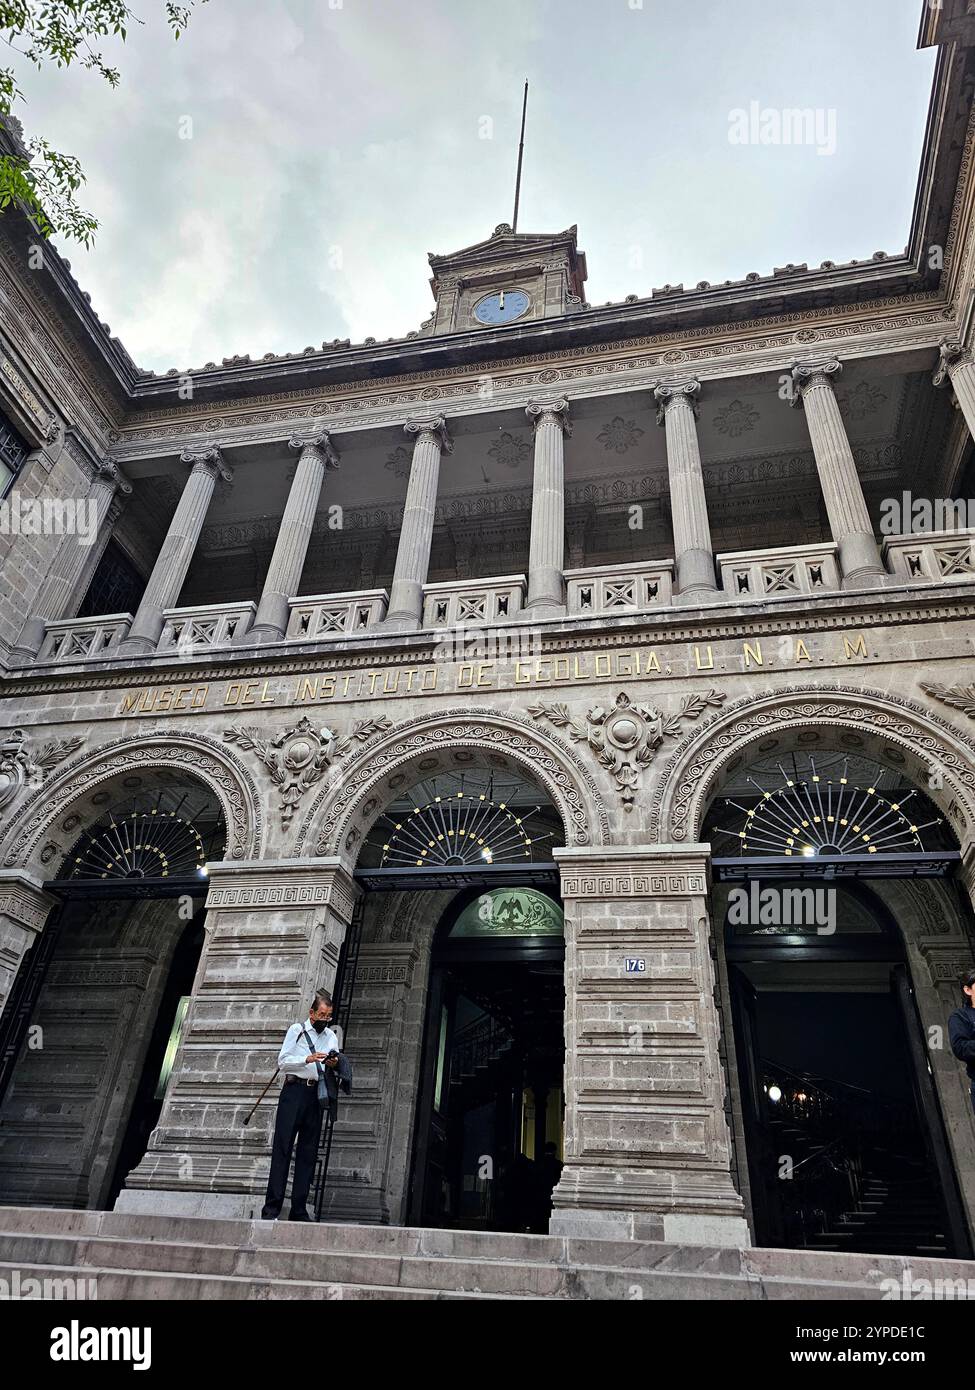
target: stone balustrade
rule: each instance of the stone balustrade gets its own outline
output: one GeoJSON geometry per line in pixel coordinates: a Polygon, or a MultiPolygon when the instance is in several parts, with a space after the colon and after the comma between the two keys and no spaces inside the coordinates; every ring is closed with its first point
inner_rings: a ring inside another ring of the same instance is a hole
{"type": "Polygon", "coordinates": [[[111,652],[126,637],[132,622],[132,616],[129,612],[102,616],[54,620],[49,620],[45,625],[45,632],[37,657],[38,662],[73,662],[96,658],[111,652]]]}
{"type": "Polygon", "coordinates": [[[839,548],[834,543],[817,543],[756,551],[722,553],[717,557],[725,599],[736,601],[794,595],[806,595],[840,590],[842,586],[837,557],[839,548]]]}
{"type": "Polygon", "coordinates": [[[424,586],[423,627],[429,629],[475,624],[498,624],[514,621],[522,617],[527,589],[527,581],[524,575],[508,576],[443,582],[424,586]]]}
{"type": "Polygon", "coordinates": [[[364,591],[346,591],[335,594],[293,599],[289,603],[290,614],[286,634],[286,641],[310,641],[334,639],[365,631],[378,625],[385,618],[388,602],[388,592],[384,589],[364,591]]]}
{"type": "Polygon", "coordinates": [[[204,605],[164,610],[163,625],[157,647],[159,653],[195,653],[200,650],[234,645],[239,643],[254,621],[256,606],[253,602],[204,605]]]}
{"type": "Polygon", "coordinates": [[[672,605],[675,567],[673,560],[668,560],[565,570],[567,593],[567,610],[570,615],[618,614],[628,612],[637,613],[672,605]]]}
{"type": "Polygon", "coordinates": [[[958,530],[905,534],[887,537],[883,544],[883,554],[888,570],[899,578],[917,581],[970,580],[975,574],[975,528],[958,530]]]}

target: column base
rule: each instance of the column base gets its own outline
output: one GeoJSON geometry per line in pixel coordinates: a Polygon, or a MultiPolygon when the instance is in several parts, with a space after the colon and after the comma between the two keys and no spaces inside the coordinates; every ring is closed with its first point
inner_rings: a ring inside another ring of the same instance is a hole
{"type": "Polygon", "coordinates": [[[558,619],[567,616],[567,608],[565,604],[546,600],[539,600],[532,603],[527,603],[522,610],[522,616],[534,620],[558,619]]]}
{"type": "Polygon", "coordinates": [[[157,651],[158,639],[154,641],[148,638],[138,637],[127,637],[119,645],[117,649],[117,655],[125,656],[151,655],[157,651]]]}
{"type": "Polygon", "coordinates": [[[221,1219],[260,1219],[264,1199],[263,1194],[240,1194],[205,1192],[191,1192],[173,1189],[122,1189],[116,1201],[113,1211],[130,1214],[221,1219]]]}
{"type": "Polygon", "coordinates": [[[856,533],[842,537],[838,543],[838,555],[843,589],[883,587],[890,583],[891,578],[884,567],[875,538],[872,534],[856,533]]]}
{"type": "Polygon", "coordinates": [[[750,1248],[751,1235],[746,1221],[741,1217],[697,1216],[686,1214],[665,1214],[587,1209],[567,1209],[553,1212],[549,1226],[549,1235],[579,1239],[662,1242],[669,1244],[750,1248]]]}
{"type": "Polygon", "coordinates": [[[276,644],[285,641],[285,632],[271,625],[255,625],[244,632],[235,639],[234,647],[263,646],[276,644]]]}
{"type": "Polygon", "coordinates": [[[726,595],[714,585],[699,585],[694,587],[679,590],[673,597],[675,605],[684,607],[689,606],[701,606],[721,601],[726,595]]]}
{"type": "Polygon", "coordinates": [[[422,629],[421,620],[412,615],[393,614],[388,616],[370,630],[377,632],[416,632],[422,629]]]}

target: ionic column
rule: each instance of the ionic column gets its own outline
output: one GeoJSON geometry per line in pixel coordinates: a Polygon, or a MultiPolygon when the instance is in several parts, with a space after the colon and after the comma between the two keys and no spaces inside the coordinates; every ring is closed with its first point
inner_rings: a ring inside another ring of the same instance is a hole
{"type": "Polygon", "coordinates": [[[970,434],[975,438],[975,364],[971,350],[964,347],[956,338],[941,341],[939,366],[932,379],[935,387],[940,388],[950,384],[969,429],[970,434]]]}
{"type": "Polygon", "coordinates": [[[564,579],[563,574],[565,545],[564,438],[571,433],[568,397],[530,403],[525,410],[534,428],[534,456],[528,587],[525,607],[537,617],[558,616],[565,613],[564,579]]]}
{"type": "Polygon", "coordinates": [[[180,461],[191,468],[190,476],[184,488],[128,636],[118,649],[125,654],[147,654],[155,649],[164,624],[163,612],[175,605],[190,565],[218,478],[230,481],[233,472],[224,462],[218,447],[183,451],[180,461]]]}
{"type": "Polygon", "coordinates": [[[116,494],[130,495],[133,488],[116,464],[107,460],[99,465],[86,499],[89,509],[88,540],[77,532],[64,538],[41,590],[33,612],[25,625],[12,654],[26,660],[37,653],[43,639],[46,622],[64,617],[93,551],[103,549],[112,523],[110,514],[116,494]]]}
{"type": "Polygon", "coordinates": [[[804,409],[833,541],[837,544],[844,589],[883,583],[886,577],[854,459],[831,380],[843,370],[839,359],[832,358],[813,362],[795,363],[792,369],[794,391],[791,404],[804,409]]]}
{"type": "Polygon", "coordinates": [[[297,595],[326,472],[339,466],[338,456],[326,431],[305,434],[295,433],[288,446],[300,452],[296,473],[290,490],[253,626],[245,635],[246,644],[280,641],[286,633],[289,617],[289,600],[297,595]]]}
{"type": "Polygon", "coordinates": [[[410,421],[405,424],[405,433],[415,439],[406,500],[385,626],[398,630],[416,630],[422,625],[423,605],[423,587],[427,579],[434,526],[441,454],[453,451],[444,415],[410,421]]]}
{"type": "Polygon", "coordinates": [[[677,580],[677,599],[684,603],[705,600],[717,592],[714,561],[696,422],[698,411],[696,399],[700,391],[700,381],[689,379],[683,381],[662,383],[655,388],[654,397],[658,404],[657,422],[665,427],[677,580]]]}

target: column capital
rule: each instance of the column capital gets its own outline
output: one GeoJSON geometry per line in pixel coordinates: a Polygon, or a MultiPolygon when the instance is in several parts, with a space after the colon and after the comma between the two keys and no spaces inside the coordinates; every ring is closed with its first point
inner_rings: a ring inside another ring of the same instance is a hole
{"type": "Polygon", "coordinates": [[[191,473],[204,473],[215,480],[219,478],[226,482],[231,482],[234,471],[225,463],[219,446],[208,446],[200,448],[185,448],[180,455],[180,462],[191,468],[191,473]]]}
{"type": "Polygon", "coordinates": [[[289,441],[289,448],[303,453],[307,448],[320,454],[327,469],[336,469],[340,467],[339,454],[332,443],[329,431],[323,430],[297,431],[292,435],[289,441]]]}
{"type": "Polygon", "coordinates": [[[843,367],[839,359],[834,356],[825,358],[794,361],[791,368],[791,374],[794,390],[790,404],[794,407],[801,408],[805,393],[809,390],[827,386],[832,389],[833,379],[838,377],[842,371],[843,367]]]}
{"type": "Polygon", "coordinates": [[[116,491],[125,496],[131,495],[133,488],[127,477],[118,465],[110,460],[103,460],[97,466],[95,471],[96,479],[112,485],[116,491]]]}
{"type": "Polygon", "coordinates": [[[530,401],[526,408],[526,414],[535,428],[543,421],[547,420],[560,426],[565,436],[571,435],[570,404],[568,396],[564,395],[548,400],[530,401]]]}
{"type": "Polygon", "coordinates": [[[687,378],[679,380],[658,382],[653,389],[653,395],[658,407],[657,418],[658,425],[664,425],[668,410],[676,403],[680,402],[690,407],[696,420],[699,412],[698,398],[701,390],[701,382],[695,378],[687,378]]]}
{"type": "Polygon", "coordinates": [[[453,444],[448,431],[445,417],[442,413],[434,416],[410,418],[404,423],[404,432],[418,441],[423,435],[429,435],[436,441],[441,451],[449,453],[453,451],[453,444]]]}
{"type": "Polygon", "coordinates": [[[961,365],[966,365],[972,362],[972,351],[964,347],[960,340],[953,338],[941,340],[939,347],[939,364],[932,377],[932,384],[937,388],[942,388],[951,384],[951,376],[953,369],[961,365]]]}

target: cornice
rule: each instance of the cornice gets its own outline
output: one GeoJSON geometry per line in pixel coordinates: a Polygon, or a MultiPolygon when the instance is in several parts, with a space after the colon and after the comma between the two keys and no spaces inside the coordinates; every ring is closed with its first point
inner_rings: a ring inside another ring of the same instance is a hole
{"type": "MultiPolygon", "coordinates": [[[[698,616],[679,608],[613,619],[609,628],[606,616],[561,619],[554,623],[511,624],[512,634],[527,626],[540,631],[540,657],[629,648],[636,643],[658,649],[723,641],[752,641],[766,637],[893,629],[936,622],[959,622],[975,620],[975,583],[931,586],[937,592],[921,594],[915,589],[886,589],[881,593],[835,593],[815,600],[805,596],[746,606],[718,605],[698,616]]],[[[247,649],[197,661],[159,657],[97,662],[41,674],[10,672],[0,680],[0,699],[91,690],[130,689],[134,686],[168,686],[360,671],[438,664],[436,654],[445,632],[406,634],[372,633],[344,641],[262,649],[260,655],[247,649]]],[[[903,659],[891,657],[891,665],[903,659]]]]}
{"type": "Polygon", "coordinates": [[[953,316],[936,296],[921,296],[914,312],[873,321],[829,322],[821,314],[722,327],[725,342],[701,342],[713,333],[665,335],[630,344],[588,344],[572,355],[549,352],[487,363],[476,376],[466,365],[429,373],[402,373],[392,388],[363,380],[352,395],[348,386],[264,396],[223,411],[163,412],[151,423],[130,426],[118,434],[111,453],[120,462],[172,453],[170,442],[205,439],[220,431],[228,444],[271,443],[288,438],[297,420],[328,418],[332,434],[388,427],[399,429],[412,414],[451,402],[469,416],[526,407],[542,386],[547,394],[564,393],[591,398],[647,390],[664,375],[685,374],[691,363],[703,382],[786,371],[797,356],[831,347],[847,360],[903,351],[934,352],[953,316]],[[495,374],[491,396],[485,400],[484,374],[495,374]],[[747,329],[749,336],[736,338],[734,332],[747,329]],[[771,326],[779,330],[772,334],[761,331],[771,326]]]}

